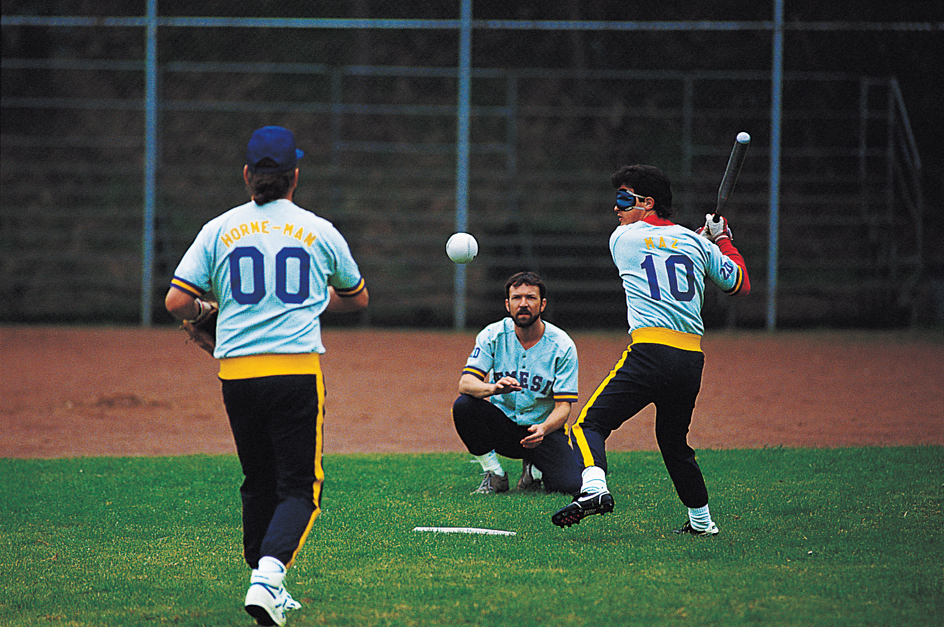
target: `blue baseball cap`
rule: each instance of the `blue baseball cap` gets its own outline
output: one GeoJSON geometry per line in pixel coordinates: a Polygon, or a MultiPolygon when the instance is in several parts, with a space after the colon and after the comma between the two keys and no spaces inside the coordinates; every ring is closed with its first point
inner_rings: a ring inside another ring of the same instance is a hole
{"type": "Polygon", "coordinates": [[[293,133],[287,129],[279,126],[267,126],[257,130],[252,134],[247,147],[246,163],[250,172],[259,173],[280,173],[295,169],[298,160],[304,155],[302,150],[297,149],[293,133]],[[258,162],[266,158],[273,159],[275,166],[265,167],[257,167],[258,162]]]}

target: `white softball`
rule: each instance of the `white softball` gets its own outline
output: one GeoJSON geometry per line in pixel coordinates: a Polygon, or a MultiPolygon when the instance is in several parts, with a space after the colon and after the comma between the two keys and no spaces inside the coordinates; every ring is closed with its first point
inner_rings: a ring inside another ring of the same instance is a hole
{"type": "Polygon", "coordinates": [[[457,232],[448,239],[446,245],[446,251],[449,258],[454,262],[458,264],[466,264],[472,261],[478,252],[478,244],[476,240],[472,235],[462,232],[457,232]]]}
{"type": "Polygon", "coordinates": [[[751,137],[749,133],[745,132],[739,132],[736,138],[738,142],[742,144],[746,144],[751,141],[751,137]]]}

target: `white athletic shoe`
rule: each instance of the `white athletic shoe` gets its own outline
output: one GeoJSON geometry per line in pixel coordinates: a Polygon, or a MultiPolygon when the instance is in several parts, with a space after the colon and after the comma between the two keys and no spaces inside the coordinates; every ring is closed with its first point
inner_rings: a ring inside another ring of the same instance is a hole
{"type": "Polygon", "coordinates": [[[301,609],[301,604],[294,600],[282,584],[284,572],[278,573],[261,572],[255,569],[251,576],[251,583],[245,599],[245,609],[256,621],[258,625],[269,626],[276,625],[280,627],[284,626],[286,622],[285,610],[301,609]]]}

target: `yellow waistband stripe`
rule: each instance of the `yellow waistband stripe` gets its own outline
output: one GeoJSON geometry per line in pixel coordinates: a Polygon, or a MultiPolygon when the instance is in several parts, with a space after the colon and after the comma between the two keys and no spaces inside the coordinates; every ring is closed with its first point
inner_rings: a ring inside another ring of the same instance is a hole
{"type": "Polygon", "coordinates": [[[688,351],[701,352],[701,336],[663,328],[643,327],[632,331],[631,336],[631,344],[644,343],[648,343],[661,344],[688,351]]]}
{"type": "Polygon", "coordinates": [[[316,353],[304,353],[300,354],[262,354],[220,359],[219,378],[226,380],[243,379],[271,376],[305,374],[321,374],[320,361],[320,355],[316,353]]]}

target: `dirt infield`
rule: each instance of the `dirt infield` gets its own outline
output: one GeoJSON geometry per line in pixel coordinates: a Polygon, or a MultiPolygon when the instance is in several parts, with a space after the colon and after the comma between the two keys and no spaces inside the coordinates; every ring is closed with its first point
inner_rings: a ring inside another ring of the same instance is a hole
{"type": "MultiPolygon", "coordinates": [[[[689,442],[696,448],[806,447],[923,444],[944,445],[944,340],[940,334],[848,332],[836,333],[710,333],[705,337],[706,370],[689,442]]],[[[32,458],[223,453],[234,451],[220,396],[215,360],[185,342],[183,332],[169,329],[39,327],[1,327],[0,332],[0,426],[0,457],[32,458]]],[[[328,351],[323,360],[327,384],[326,453],[464,451],[451,422],[450,411],[460,372],[473,341],[474,333],[375,330],[329,330],[324,333],[328,351]]],[[[581,366],[581,406],[617,360],[628,339],[623,333],[574,334],[581,366]]],[[[614,433],[608,443],[609,450],[655,450],[652,407],[614,433]]]]}

